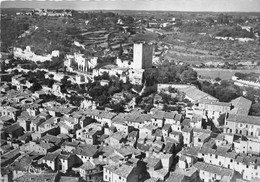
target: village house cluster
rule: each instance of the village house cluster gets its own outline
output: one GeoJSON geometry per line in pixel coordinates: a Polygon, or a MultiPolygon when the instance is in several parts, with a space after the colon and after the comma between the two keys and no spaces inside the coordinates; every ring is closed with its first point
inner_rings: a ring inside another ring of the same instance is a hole
{"type": "MultiPolygon", "coordinates": [[[[1,181],[13,181],[17,182],[24,181],[87,181],[128,182],[143,181],[147,182],[172,181],[233,181],[237,179],[241,181],[256,181],[260,179],[260,117],[250,116],[248,115],[252,102],[242,97],[237,98],[228,103],[222,102],[192,85],[157,84],[157,93],[168,92],[169,88],[173,88],[184,94],[186,99],[191,102],[193,106],[185,106],[181,112],[176,111],[164,112],[160,104],[162,99],[158,94],[154,106],[148,113],[134,105],[126,113],[116,113],[106,110],[97,110],[95,101],[84,100],[79,107],[69,104],[61,104],[55,101],[45,101],[51,94],[62,97],[64,93],[60,91],[60,85],[58,81],[47,91],[45,87],[39,91],[32,92],[28,90],[33,84],[20,75],[14,75],[10,84],[5,82],[1,87],[1,105],[0,110],[1,132],[1,181]],[[216,132],[213,127],[219,126],[223,132],[216,132]],[[221,125],[219,118],[224,115],[221,125]],[[214,125],[208,125],[210,121],[214,125]]],[[[95,69],[97,63],[96,58],[84,59],[78,54],[73,55],[72,59],[76,60],[77,65],[76,69],[85,72],[91,68],[96,75],[100,75],[104,70],[110,75],[128,76],[132,83],[140,83],[142,72],[147,69],[152,69],[151,59],[152,47],[148,45],[135,44],[133,61],[117,60],[117,65],[109,65],[95,69]]],[[[69,69],[71,64],[67,63],[69,69]]]]}

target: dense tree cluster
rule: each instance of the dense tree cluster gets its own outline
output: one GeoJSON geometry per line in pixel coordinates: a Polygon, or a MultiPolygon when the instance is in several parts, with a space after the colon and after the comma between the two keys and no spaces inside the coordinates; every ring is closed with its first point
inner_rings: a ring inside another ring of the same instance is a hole
{"type": "Polygon", "coordinates": [[[8,52],[8,48],[12,46],[14,46],[13,45],[20,34],[29,29],[29,23],[28,18],[19,19],[7,18],[1,18],[1,51],[6,52],[8,52]]]}
{"type": "Polygon", "coordinates": [[[193,70],[190,66],[186,64],[182,65],[177,65],[173,62],[167,61],[167,60],[162,63],[162,64],[158,66],[158,71],[159,72],[146,75],[145,76],[145,80],[147,85],[149,86],[154,84],[155,83],[173,83],[192,84],[197,84],[197,72],[193,70]]]}
{"type": "Polygon", "coordinates": [[[258,81],[260,76],[260,74],[258,73],[253,72],[249,73],[243,73],[237,72],[234,74],[237,78],[238,76],[238,79],[247,80],[254,81],[258,81]]]}
{"type": "Polygon", "coordinates": [[[237,86],[233,84],[233,82],[222,80],[219,85],[218,83],[213,84],[209,82],[205,81],[200,84],[200,86],[201,90],[217,98],[222,102],[229,102],[234,99],[242,95],[242,90],[237,86]]]}
{"type": "Polygon", "coordinates": [[[233,27],[229,29],[227,29],[227,28],[220,31],[215,34],[217,36],[226,37],[241,38],[254,38],[255,35],[254,34],[252,31],[250,32],[244,29],[243,30],[240,26],[237,26],[233,27]]]}

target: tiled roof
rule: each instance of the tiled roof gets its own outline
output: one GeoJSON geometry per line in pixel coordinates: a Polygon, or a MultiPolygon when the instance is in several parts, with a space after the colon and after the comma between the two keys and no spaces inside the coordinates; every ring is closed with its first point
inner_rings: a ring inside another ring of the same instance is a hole
{"type": "Polygon", "coordinates": [[[159,162],[160,164],[161,160],[160,158],[149,157],[151,158],[148,158],[146,162],[147,162],[147,166],[150,167],[155,167],[159,162]]]}
{"type": "Polygon", "coordinates": [[[230,113],[235,114],[248,115],[250,109],[252,104],[252,101],[249,100],[244,98],[245,97],[239,97],[235,99],[230,102],[234,107],[230,112],[230,113]]]}
{"type": "Polygon", "coordinates": [[[169,130],[171,128],[171,124],[165,124],[162,129],[163,130],[169,130]]]}
{"type": "Polygon", "coordinates": [[[229,121],[239,123],[251,124],[256,125],[260,125],[260,117],[254,116],[243,115],[237,114],[229,114],[227,118],[228,123],[229,121]]]}
{"type": "Polygon", "coordinates": [[[199,147],[191,147],[191,148],[184,150],[183,149],[183,154],[186,155],[193,156],[197,157],[198,155],[199,147]]]}
{"type": "Polygon", "coordinates": [[[105,166],[104,168],[105,168],[113,173],[114,173],[122,177],[127,178],[130,174],[133,171],[134,167],[123,164],[123,165],[120,166],[116,165],[105,166]]]}
{"type": "Polygon", "coordinates": [[[47,150],[55,146],[51,143],[46,143],[42,142],[38,144],[38,145],[47,150]]]}
{"type": "Polygon", "coordinates": [[[169,178],[167,178],[166,182],[182,182],[185,177],[185,175],[183,174],[178,173],[174,172],[170,174],[169,178]]]}
{"type": "Polygon", "coordinates": [[[77,147],[74,152],[75,154],[80,155],[91,157],[93,157],[98,151],[96,146],[90,145],[86,145],[83,147],[77,147]]]}
{"type": "Polygon", "coordinates": [[[62,142],[62,139],[56,136],[55,136],[48,134],[44,136],[40,139],[43,140],[44,140],[50,143],[52,143],[56,145],[57,145],[62,142]]]}
{"type": "Polygon", "coordinates": [[[234,171],[226,168],[224,168],[217,166],[213,165],[204,163],[202,162],[198,162],[194,164],[194,167],[198,168],[197,169],[206,171],[210,173],[219,175],[223,177],[223,176],[227,176],[232,177],[234,172],[232,172],[234,171]]]}
{"type": "Polygon", "coordinates": [[[185,93],[187,97],[188,97],[194,100],[195,101],[201,100],[207,98],[205,97],[210,97],[212,101],[213,100],[217,100],[216,98],[202,91],[197,88],[193,88],[192,87],[185,89],[181,89],[181,91],[185,93]]]}
{"type": "Polygon", "coordinates": [[[221,102],[219,102],[215,100],[213,100],[203,99],[198,102],[200,103],[211,105],[220,106],[230,107],[231,105],[231,103],[221,102]]]}
{"type": "Polygon", "coordinates": [[[96,165],[95,167],[95,164],[89,161],[86,161],[84,164],[79,167],[80,168],[84,170],[90,170],[95,169],[96,165]]]}
{"type": "Polygon", "coordinates": [[[57,158],[59,154],[55,153],[47,153],[43,158],[44,160],[53,161],[57,158]]]}
{"type": "Polygon", "coordinates": [[[19,129],[24,129],[17,123],[14,124],[4,129],[5,132],[9,134],[10,134],[15,131],[19,129]]]}
{"type": "Polygon", "coordinates": [[[58,173],[48,173],[34,174],[28,173],[26,174],[25,174],[15,179],[16,182],[42,182],[51,181],[55,181],[57,174],[58,173]]]}
{"type": "Polygon", "coordinates": [[[63,176],[60,177],[60,182],[79,182],[79,177],[63,176]]]}
{"type": "Polygon", "coordinates": [[[182,130],[182,132],[185,132],[190,133],[193,129],[189,127],[185,126],[182,130]]]}

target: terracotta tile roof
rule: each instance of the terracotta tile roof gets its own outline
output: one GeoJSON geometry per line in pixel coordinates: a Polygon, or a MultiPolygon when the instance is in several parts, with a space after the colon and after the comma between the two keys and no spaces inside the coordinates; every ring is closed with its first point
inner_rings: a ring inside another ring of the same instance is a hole
{"type": "Polygon", "coordinates": [[[230,102],[234,107],[230,112],[230,113],[235,114],[248,115],[250,109],[252,104],[252,101],[249,100],[243,97],[239,97],[235,99],[230,102]]]}
{"type": "Polygon", "coordinates": [[[237,114],[229,114],[226,120],[229,122],[231,121],[232,122],[240,123],[251,124],[256,125],[260,125],[260,117],[254,116],[243,115],[237,114]]]}
{"type": "Polygon", "coordinates": [[[202,162],[198,162],[194,164],[194,167],[198,169],[199,170],[207,171],[208,172],[212,174],[216,174],[222,176],[220,177],[227,176],[232,177],[234,173],[234,171],[230,169],[224,168],[217,166],[209,164],[207,164],[202,162]]]}
{"type": "Polygon", "coordinates": [[[14,124],[4,129],[4,133],[5,132],[9,134],[13,134],[11,133],[17,130],[22,129],[24,129],[17,123],[14,124]]]}
{"type": "Polygon", "coordinates": [[[57,175],[57,173],[48,173],[34,174],[28,173],[26,174],[25,174],[15,179],[16,182],[41,182],[52,181],[56,181],[57,175]]]}
{"type": "Polygon", "coordinates": [[[45,160],[49,161],[53,161],[57,158],[59,154],[55,153],[48,153],[42,158],[45,160]]]}
{"type": "Polygon", "coordinates": [[[96,155],[98,151],[97,148],[97,146],[89,145],[84,145],[86,146],[78,147],[74,150],[74,152],[75,154],[80,155],[86,156],[89,157],[94,157],[95,153],[96,155]]]}
{"type": "Polygon", "coordinates": [[[134,167],[123,164],[123,165],[120,166],[116,165],[111,165],[103,167],[105,168],[113,173],[114,173],[122,177],[127,178],[134,169],[134,167]]]}
{"type": "Polygon", "coordinates": [[[150,157],[151,158],[147,158],[146,163],[147,161],[147,166],[150,167],[154,168],[157,164],[161,162],[161,159],[160,158],[150,157]]]}

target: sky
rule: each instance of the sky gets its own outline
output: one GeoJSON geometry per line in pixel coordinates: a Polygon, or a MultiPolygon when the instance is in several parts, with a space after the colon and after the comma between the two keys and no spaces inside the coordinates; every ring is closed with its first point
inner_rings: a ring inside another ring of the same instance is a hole
{"type": "Polygon", "coordinates": [[[89,10],[151,10],[174,11],[202,11],[225,12],[235,11],[238,12],[260,12],[260,0],[9,0],[5,1],[1,0],[1,8],[38,8],[61,9],[89,10]]]}

